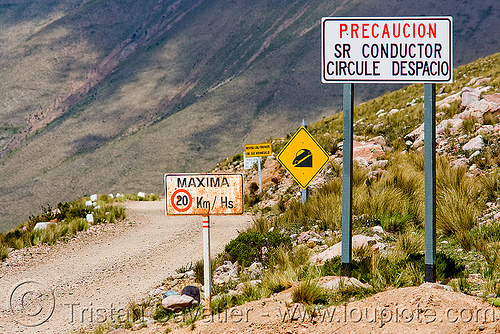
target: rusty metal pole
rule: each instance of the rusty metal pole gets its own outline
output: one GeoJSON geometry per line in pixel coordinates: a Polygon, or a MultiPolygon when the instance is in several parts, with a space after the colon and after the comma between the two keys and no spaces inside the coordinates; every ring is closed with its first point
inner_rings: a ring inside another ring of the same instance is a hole
{"type": "Polygon", "coordinates": [[[211,272],[210,244],[210,221],[209,216],[203,216],[203,247],[204,269],[204,289],[205,303],[204,312],[205,316],[210,316],[211,312],[211,285],[212,281],[211,272]]]}

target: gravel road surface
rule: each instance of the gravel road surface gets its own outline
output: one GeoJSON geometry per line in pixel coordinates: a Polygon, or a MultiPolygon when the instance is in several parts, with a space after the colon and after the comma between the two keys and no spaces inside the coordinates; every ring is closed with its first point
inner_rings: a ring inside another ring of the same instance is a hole
{"type": "MultiPolygon", "coordinates": [[[[127,202],[127,221],[115,224],[97,225],[66,243],[61,243],[51,246],[38,246],[12,252],[9,258],[0,265],[0,333],[64,333],[104,321],[110,317],[125,316],[128,302],[139,300],[178,268],[202,258],[202,218],[197,216],[187,216],[165,217],[164,212],[164,201],[149,202],[127,202]]],[[[251,223],[251,216],[211,216],[211,247],[212,255],[221,251],[226,244],[251,223]]]]}

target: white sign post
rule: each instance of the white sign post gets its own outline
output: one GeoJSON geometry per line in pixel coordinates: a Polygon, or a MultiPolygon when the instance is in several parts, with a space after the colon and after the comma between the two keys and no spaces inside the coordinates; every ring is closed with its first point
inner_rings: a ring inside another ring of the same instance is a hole
{"type": "Polygon", "coordinates": [[[345,17],[341,18],[325,17],[322,21],[322,83],[375,83],[386,82],[413,83],[417,82],[434,83],[452,82],[453,59],[452,54],[452,17],[417,17],[367,18],[345,17]]]}
{"type": "Polygon", "coordinates": [[[211,281],[210,238],[210,215],[239,215],[243,214],[243,176],[240,174],[197,174],[184,173],[180,174],[165,174],[164,178],[166,207],[166,215],[201,215],[203,218],[203,248],[204,270],[205,314],[210,315],[211,293],[211,281]]]}

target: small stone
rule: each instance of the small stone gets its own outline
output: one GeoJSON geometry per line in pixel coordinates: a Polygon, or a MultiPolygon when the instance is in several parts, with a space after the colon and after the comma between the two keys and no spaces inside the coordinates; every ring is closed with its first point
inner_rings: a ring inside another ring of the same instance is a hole
{"type": "Polygon", "coordinates": [[[483,139],[481,135],[478,135],[463,146],[463,149],[468,151],[477,150],[481,150],[484,146],[484,144],[483,139]]]}
{"type": "Polygon", "coordinates": [[[38,222],[40,223],[36,223],[34,228],[33,231],[41,230],[45,230],[47,227],[49,223],[50,222],[38,222]]]}
{"type": "Polygon", "coordinates": [[[420,287],[427,288],[433,288],[453,292],[453,288],[450,286],[437,283],[426,282],[426,283],[421,284],[420,287]]]}
{"type": "Polygon", "coordinates": [[[481,279],[481,274],[479,273],[475,273],[473,274],[469,274],[468,278],[473,280],[477,280],[481,279]]]}
{"type": "Polygon", "coordinates": [[[310,248],[314,248],[316,245],[317,244],[315,240],[308,240],[307,242],[307,246],[310,248]]]}
{"type": "Polygon", "coordinates": [[[171,278],[176,279],[181,279],[185,277],[187,275],[184,273],[179,273],[171,276],[173,277],[171,278]]]}

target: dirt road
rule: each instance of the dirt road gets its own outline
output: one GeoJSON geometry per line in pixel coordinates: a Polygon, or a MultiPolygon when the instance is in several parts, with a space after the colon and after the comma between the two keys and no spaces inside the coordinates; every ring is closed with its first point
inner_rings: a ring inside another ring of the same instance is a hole
{"type": "MultiPolygon", "coordinates": [[[[12,252],[10,256],[0,267],[0,333],[63,333],[104,321],[113,317],[125,315],[129,301],[138,300],[178,268],[202,258],[202,227],[201,217],[168,217],[164,215],[163,201],[150,202],[127,202],[127,222],[95,226],[68,242],[50,246],[38,246],[23,250],[12,252]]],[[[250,224],[251,216],[228,216],[224,217],[211,217],[211,254],[219,253],[227,243],[250,224]]]]}

